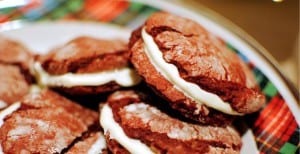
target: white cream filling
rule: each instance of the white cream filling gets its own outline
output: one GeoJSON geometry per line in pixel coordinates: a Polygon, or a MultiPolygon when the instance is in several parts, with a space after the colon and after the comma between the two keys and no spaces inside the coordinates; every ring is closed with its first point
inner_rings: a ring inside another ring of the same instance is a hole
{"type": "Polygon", "coordinates": [[[152,154],[154,153],[148,146],[144,144],[140,141],[136,139],[129,138],[124,132],[123,130],[115,120],[114,121],[112,110],[108,105],[109,104],[105,104],[102,109],[100,115],[100,123],[104,130],[104,133],[108,133],[109,131],[110,138],[114,139],[130,152],[130,153],[135,154],[152,154]]]}
{"type": "Polygon", "coordinates": [[[12,113],[20,108],[21,104],[20,102],[17,102],[9,106],[0,112],[0,128],[1,128],[4,122],[4,118],[9,115],[12,114],[12,113]]]}
{"type": "Polygon", "coordinates": [[[162,52],[161,52],[159,48],[156,44],[151,35],[147,34],[147,33],[143,27],[142,32],[142,38],[144,42],[145,47],[145,52],[150,61],[158,72],[166,79],[171,83],[173,84],[175,88],[189,98],[196,101],[198,103],[204,104],[209,107],[213,108],[224,113],[232,115],[241,115],[243,114],[237,112],[232,109],[229,103],[225,102],[218,96],[212,93],[210,93],[202,89],[197,85],[186,81],[180,77],[178,70],[175,65],[166,62],[163,58],[162,52]]]}
{"type": "Polygon", "coordinates": [[[0,154],[4,154],[1,143],[0,146],[0,154]]]}
{"type": "Polygon", "coordinates": [[[7,106],[7,103],[5,102],[6,101],[0,100],[0,109],[1,109],[7,106]]]}
{"type": "Polygon", "coordinates": [[[68,73],[61,75],[51,75],[46,72],[42,67],[40,63],[36,62],[34,65],[35,74],[38,76],[38,83],[44,86],[61,86],[65,87],[82,86],[96,86],[105,84],[114,81],[118,84],[124,87],[134,86],[135,85],[139,83],[141,79],[140,78],[136,73],[134,69],[128,68],[117,69],[110,71],[92,73],[80,74],[68,73]]]}
{"type": "Polygon", "coordinates": [[[102,153],[102,150],[106,148],[106,142],[104,137],[101,133],[99,137],[97,140],[91,147],[88,152],[88,154],[97,154],[102,153]]]}
{"type": "Polygon", "coordinates": [[[42,88],[37,85],[38,84],[34,84],[30,86],[30,91],[29,89],[30,93],[29,91],[30,94],[40,93],[42,89],[42,88]]]}

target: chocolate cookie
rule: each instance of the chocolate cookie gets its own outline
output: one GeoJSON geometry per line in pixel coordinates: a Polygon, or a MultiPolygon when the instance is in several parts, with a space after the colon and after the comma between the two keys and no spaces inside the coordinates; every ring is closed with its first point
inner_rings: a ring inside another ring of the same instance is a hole
{"type": "Polygon", "coordinates": [[[91,133],[82,140],[76,143],[68,150],[67,154],[77,154],[81,153],[94,154],[104,154],[108,153],[106,146],[106,142],[104,137],[102,133],[101,132],[97,132],[95,133],[91,133]]]}
{"type": "Polygon", "coordinates": [[[38,62],[36,62],[34,67],[40,84],[45,86],[54,87],[72,94],[94,94],[112,91],[120,88],[121,87],[128,87],[136,85],[140,80],[134,70],[129,65],[129,54],[127,46],[123,41],[117,40],[107,40],[88,37],[79,37],[70,41],[64,45],[53,50],[46,55],[39,58],[38,62]]]}
{"type": "Polygon", "coordinates": [[[21,99],[22,97],[30,92],[30,87],[34,80],[34,79],[30,72],[30,67],[33,62],[34,58],[33,54],[26,47],[26,46],[19,42],[2,36],[0,36],[0,86],[1,84],[0,91],[0,108],[3,108],[21,99]]]}
{"type": "Polygon", "coordinates": [[[167,114],[152,104],[161,103],[162,102],[153,102],[155,96],[148,96],[145,94],[132,91],[119,91],[112,94],[108,99],[106,104],[101,107],[100,112],[100,123],[104,130],[109,150],[113,153],[182,153],[233,153],[239,153],[241,146],[241,139],[238,133],[230,126],[220,127],[216,126],[202,125],[185,122],[168,114],[167,114]]]}
{"type": "Polygon", "coordinates": [[[18,66],[20,70],[20,71],[24,76],[27,82],[30,83],[34,82],[34,79],[30,72],[31,65],[32,65],[34,60],[34,56],[26,46],[19,42],[18,41],[3,37],[4,36],[0,36],[0,63],[5,64],[18,66]]]}
{"type": "Polygon", "coordinates": [[[98,114],[94,111],[86,109],[75,103],[49,90],[44,90],[39,93],[30,94],[24,97],[20,102],[13,104],[4,110],[0,112],[1,125],[0,130],[1,153],[59,153],[70,146],[73,142],[83,134],[89,131],[89,127],[98,122],[98,114]]]}
{"type": "Polygon", "coordinates": [[[19,67],[14,65],[1,64],[0,62],[0,64],[0,90],[0,108],[2,108],[6,107],[6,106],[16,102],[19,100],[30,91],[30,87],[28,83],[26,81],[24,76],[20,71],[19,67]]]}
{"type": "Polygon", "coordinates": [[[160,12],[161,13],[155,13],[148,18],[143,26],[133,32],[129,44],[131,55],[131,61],[138,72],[149,86],[153,88],[157,93],[166,99],[173,108],[179,111],[187,117],[206,124],[217,123],[222,124],[224,120],[232,118],[231,116],[247,114],[257,111],[265,101],[265,98],[259,90],[254,78],[249,69],[237,55],[226,47],[225,43],[207,31],[199,24],[191,20],[174,15],[160,12]]]}

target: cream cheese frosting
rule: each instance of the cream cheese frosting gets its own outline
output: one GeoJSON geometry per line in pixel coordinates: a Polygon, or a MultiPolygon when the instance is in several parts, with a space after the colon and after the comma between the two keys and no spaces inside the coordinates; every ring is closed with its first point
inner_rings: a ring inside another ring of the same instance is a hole
{"type": "Polygon", "coordinates": [[[233,109],[228,102],[224,102],[220,97],[215,94],[206,91],[202,89],[197,85],[193,83],[185,81],[185,80],[180,77],[177,67],[174,65],[166,62],[163,58],[163,57],[162,53],[157,45],[151,35],[148,34],[143,27],[142,32],[142,38],[144,42],[144,46],[145,52],[151,63],[160,74],[167,80],[174,85],[174,86],[177,90],[181,92],[187,97],[191,99],[196,101],[198,103],[203,104],[207,106],[227,114],[234,115],[242,115],[242,114],[235,111],[233,109]]]}
{"type": "Polygon", "coordinates": [[[1,128],[4,122],[4,118],[9,115],[16,111],[17,110],[21,107],[21,103],[19,102],[17,102],[9,106],[0,112],[0,128],[1,128]]]}
{"type": "Polygon", "coordinates": [[[38,83],[44,86],[61,86],[65,87],[82,86],[96,86],[105,84],[114,81],[118,84],[124,87],[128,87],[133,86],[139,83],[141,79],[140,78],[136,73],[134,69],[128,68],[126,67],[109,71],[107,71],[92,73],[80,74],[68,73],[60,75],[51,75],[46,72],[42,67],[40,63],[36,62],[34,65],[35,74],[38,76],[38,83]]]}
{"type": "Polygon", "coordinates": [[[128,137],[118,123],[114,120],[112,110],[109,106],[108,104],[105,104],[102,109],[100,115],[100,123],[104,130],[104,134],[109,133],[110,137],[111,138],[116,140],[120,144],[127,149],[130,153],[135,154],[154,154],[154,152],[146,145],[139,140],[128,137]]]}
{"type": "Polygon", "coordinates": [[[7,105],[8,104],[4,101],[0,99],[0,109],[6,107],[7,105]]]}
{"type": "Polygon", "coordinates": [[[97,140],[91,147],[88,152],[88,154],[97,154],[102,153],[102,150],[106,148],[106,142],[104,137],[101,133],[99,137],[97,140]]]}

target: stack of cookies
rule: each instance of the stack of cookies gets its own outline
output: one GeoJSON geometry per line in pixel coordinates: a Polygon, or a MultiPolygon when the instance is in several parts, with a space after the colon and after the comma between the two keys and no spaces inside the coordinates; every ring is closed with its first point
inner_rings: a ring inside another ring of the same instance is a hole
{"type": "Polygon", "coordinates": [[[30,86],[33,82],[33,78],[30,74],[29,69],[30,64],[33,62],[33,54],[22,44],[13,40],[8,39],[1,37],[0,38],[0,86],[0,109],[5,107],[17,101],[22,97],[27,94],[30,90],[30,86]]]}
{"type": "MultiPolygon", "coordinates": [[[[0,50],[3,53],[16,48],[24,50],[2,58],[0,53],[0,74],[9,75],[2,85],[12,86],[17,81],[24,91],[20,94],[12,89],[7,89],[12,92],[10,100],[0,92],[0,98],[5,106],[10,105],[0,112],[1,123],[0,130],[0,138],[2,153],[139,153],[239,153],[242,145],[240,134],[232,124],[235,118],[255,112],[263,105],[265,98],[260,91],[249,69],[239,58],[235,53],[229,50],[224,42],[204,29],[201,25],[191,20],[167,13],[161,12],[152,14],[141,27],[133,31],[129,41],[98,39],[85,36],[76,38],[59,47],[54,48],[45,55],[33,55],[16,41],[14,45],[5,42],[3,46],[12,46],[0,50]],[[97,103],[97,107],[91,108],[88,104],[95,95],[105,99],[97,103]],[[40,91],[29,90],[32,84],[39,85],[40,91]],[[19,61],[8,62],[15,57],[19,57],[19,61]],[[81,97],[80,102],[73,101],[77,97],[81,97]],[[31,57],[24,58],[25,54],[31,57]]],[[[13,40],[2,39],[9,42],[13,40]]]]}

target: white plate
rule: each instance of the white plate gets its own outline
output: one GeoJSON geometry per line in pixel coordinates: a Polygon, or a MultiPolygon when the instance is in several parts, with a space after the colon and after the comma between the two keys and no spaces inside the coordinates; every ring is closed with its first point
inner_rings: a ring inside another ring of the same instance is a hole
{"type": "MultiPolygon", "coordinates": [[[[114,25],[96,23],[80,22],[47,22],[49,23],[44,23],[26,24],[20,28],[14,29],[8,31],[4,31],[2,34],[5,36],[21,42],[34,52],[38,54],[44,54],[51,49],[55,47],[63,44],[75,37],[84,35],[98,38],[111,39],[115,38],[116,39],[128,40],[131,32],[129,29],[122,28],[114,25]]],[[[242,137],[243,144],[242,148],[241,153],[246,154],[254,154],[258,152],[252,132],[249,128],[242,137]]]]}
{"type": "Polygon", "coordinates": [[[54,23],[48,22],[50,23],[38,23],[32,24],[28,23],[24,23],[24,26],[21,28],[14,29],[2,32],[2,34],[10,38],[17,40],[21,42],[30,49],[34,52],[39,54],[43,54],[49,51],[50,49],[63,44],[75,37],[80,36],[89,36],[97,38],[104,38],[109,39],[118,38],[124,40],[128,40],[130,35],[130,31],[126,29],[114,25],[94,23],[80,22],[58,22],[54,23]]]}

